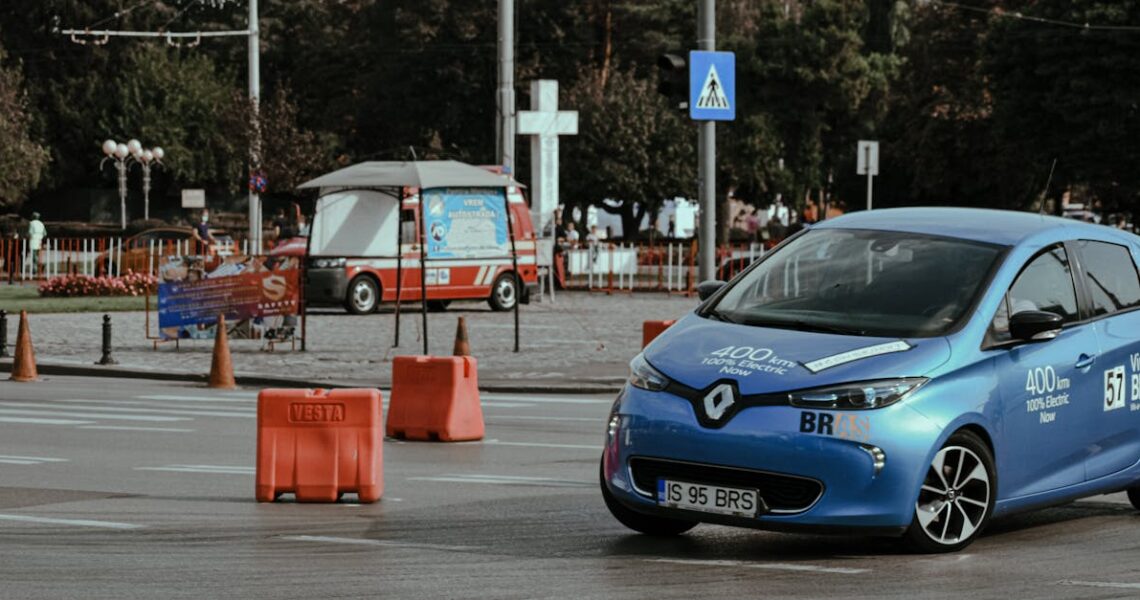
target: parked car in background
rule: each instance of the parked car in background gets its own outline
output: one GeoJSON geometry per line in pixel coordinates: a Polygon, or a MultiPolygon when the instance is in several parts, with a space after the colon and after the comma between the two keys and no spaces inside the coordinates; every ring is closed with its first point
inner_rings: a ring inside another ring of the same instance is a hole
{"type": "Polygon", "coordinates": [[[161,227],[146,230],[124,239],[120,256],[118,247],[103,251],[97,257],[95,262],[97,274],[104,275],[113,272],[123,273],[130,272],[149,272],[158,266],[151,259],[157,260],[162,257],[183,254],[205,254],[209,256],[227,256],[235,253],[235,242],[229,234],[221,230],[210,229],[215,241],[208,249],[196,248],[192,227],[161,227]],[[119,267],[115,267],[115,261],[119,262],[119,267]]]}

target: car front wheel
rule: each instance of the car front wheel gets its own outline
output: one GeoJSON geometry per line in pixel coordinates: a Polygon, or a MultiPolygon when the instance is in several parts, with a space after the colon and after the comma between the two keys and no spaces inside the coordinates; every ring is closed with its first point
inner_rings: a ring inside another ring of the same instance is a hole
{"type": "Polygon", "coordinates": [[[1140,510],[1140,486],[1136,486],[1131,488],[1127,490],[1127,495],[1131,503],[1135,509],[1140,510]]]}
{"type": "Polygon", "coordinates": [[[990,451],[977,435],[965,430],[954,434],[936,454],[926,473],[915,507],[913,520],[905,535],[905,541],[915,551],[926,553],[954,552],[966,547],[979,535],[993,512],[996,484],[994,460],[990,451]]]}
{"type": "Polygon", "coordinates": [[[511,273],[505,273],[497,277],[491,289],[491,294],[488,301],[492,309],[496,311],[507,311],[513,309],[518,301],[519,297],[518,290],[518,279],[511,273]]]}
{"type": "Polygon", "coordinates": [[[634,511],[621,504],[610,492],[604,479],[604,467],[599,474],[601,491],[606,505],[610,512],[620,523],[628,528],[643,534],[654,536],[673,536],[681,534],[696,526],[698,522],[651,516],[634,511]]]}
{"type": "Polygon", "coordinates": [[[362,275],[352,280],[349,285],[345,304],[348,311],[354,314],[367,314],[372,312],[377,308],[379,301],[379,287],[376,281],[370,277],[362,275]]]}

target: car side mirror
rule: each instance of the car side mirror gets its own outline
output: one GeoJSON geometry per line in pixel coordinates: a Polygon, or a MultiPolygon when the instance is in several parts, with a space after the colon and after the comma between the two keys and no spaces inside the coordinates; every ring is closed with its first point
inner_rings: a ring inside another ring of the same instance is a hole
{"type": "Polygon", "coordinates": [[[1063,318],[1057,314],[1045,311],[1030,310],[1016,313],[1011,317],[1009,325],[1011,335],[1014,339],[1031,342],[1051,340],[1056,337],[1063,327],[1063,318]]]}
{"type": "Polygon", "coordinates": [[[700,300],[702,301],[706,300],[726,285],[727,282],[720,280],[710,280],[699,283],[696,289],[700,300]]]}

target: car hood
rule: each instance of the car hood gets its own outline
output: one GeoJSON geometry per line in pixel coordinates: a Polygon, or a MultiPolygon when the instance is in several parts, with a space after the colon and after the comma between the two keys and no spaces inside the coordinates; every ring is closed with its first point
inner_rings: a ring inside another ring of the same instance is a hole
{"type": "Polygon", "coordinates": [[[670,327],[645,349],[645,357],[648,362],[671,379],[692,388],[703,389],[721,380],[735,381],[741,394],[762,394],[809,388],[839,383],[887,378],[924,376],[948,360],[951,354],[949,342],[943,337],[905,339],[842,335],[751,326],[721,322],[690,314],[670,327]]]}

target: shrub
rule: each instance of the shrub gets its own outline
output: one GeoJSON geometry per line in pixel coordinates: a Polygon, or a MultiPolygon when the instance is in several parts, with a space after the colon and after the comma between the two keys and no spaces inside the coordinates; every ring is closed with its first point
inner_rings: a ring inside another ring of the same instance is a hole
{"type": "Polygon", "coordinates": [[[95,277],[84,275],[70,275],[53,278],[40,285],[38,289],[40,296],[47,297],[106,296],[141,296],[158,285],[158,278],[152,275],[132,272],[120,277],[111,277],[107,276],[95,277]]]}

